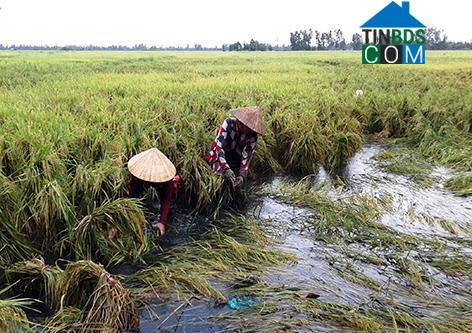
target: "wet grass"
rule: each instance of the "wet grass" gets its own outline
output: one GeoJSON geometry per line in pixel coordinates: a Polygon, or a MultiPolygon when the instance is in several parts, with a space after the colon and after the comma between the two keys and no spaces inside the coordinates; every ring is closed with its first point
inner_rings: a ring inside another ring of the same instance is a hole
{"type": "Polygon", "coordinates": [[[35,300],[23,298],[7,297],[7,293],[11,286],[0,290],[0,331],[6,333],[27,332],[33,332],[34,325],[29,321],[24,310],[29,308],[34,301],[35,300]]]}
{"type": "Polygon", "coordinates": [[[344,306],[330,302],[315,300],[306,300],[297,308],[301,311],[310,313],[314,319],[332,321],[357,331],[374,332],[382,332],[387,330],[413,332],[464,332],[472,330],[472,321],[465,312],[463,318],[453,319],[447,316],[431,319],[412,315],[393,306],[386,304],[380,304],[369,307],[344,306]]]}
{"type": "Polygon", "coordinates": [[[213,285],[212,281],[223,283],[227,286],[249,283],[254,280],[264,267],[271,265],[278,265],[294,259],[287,254],[272,250],[266,248],[268,240],[262,230],[255,221],[241,216],[228,216],[211,227],[200,239],[165,251],[153,257],[152,261],[156,263],[150,267],[143,269],[126,279],[128,284],[134,285],[138,288],[145,288],[150,292],[167,294],[176,292],[212,298],[219,302],[227,302],[223,292],[213,285]]]}
{"type": "Polygon", "coordinates": [[[445,182],[445,186],[452,191],[457,195],[462,196],[467,196],[472,195],[472,172],[466,172],[458,173],[454,175],[449,179],[445,182]]]}
{"type": "Polygon", "coordinates": [[[405,233],[380,224],[380,217],[386,206],[384,198],[375,199],[345,192],[342,188],[334,188],[328,184],[315,184],[308,178],[299,182],[283,183],[264,188],[265,193],[294,205],[311,209],[303,225],[313,224],[303,229],[303,235],[321,245],[315,250],[331,268],[334,273],[355,290],[365,290],[369,295],[369,302],[354,305],[322,298],[315,300],[298,300],[296,296],[285,300],[288,304],[279,308],[271,315],[288,316],[293,306],[297,308],[296,313],[306,315],[314,321],[311,326],[303,320],[292,324],[290,328],[299,331],[310,330],[318,322],[325,326],[369,332],[397,331],[466,332],[472,329],[468,304],[471,294],[467,287],[472,279],[470,268],[471,257],[461,246],[460,239],[451,247],[452,238],[446,239],[405,233]],[[377,273],[384,278],[379,279],[377,273]]]}
{"type": "MultiPolygon", "coordinates": [[[[381,207],[376,200],[369,196],[355,195],[346,197],[339,188],[334,194],[329,194],[323,184],[314,184],[309,180],[299,182],[285,183],[269,193],[277,198],[287,200],[296,205],[313,209],[311,236],[318,240],[328,243],[364,243],[372,248],[385,249],[395,249],[399,251],[406,251],[417,247],[420,242],[419,238],[411,234],[403,234],[379,222],[382,212],[381,207]]],[[[439,242],[429,241],[425,245],[434,248],[440,247],[439,242]]]]}
{"type": "MultiPolygon", "coordinates": [[[[471,307],[466,304],[454,304],[458,312],[454,318],[445,313],[437,316],[426,316],[408,306],[389,297],[383,297],[379,294],[373,294],[369,302],[356,305],[347,305],[321,299],[312,299],[303,297],[303,292],[285,287],[276,287],[268,285],[258,285],[235,292],[237,294],[248,295],[257,301],[257,305],[221,315],[213,319],[227,323],[227,329],[242,332],[296,332],[319,331],[328,327],[332,330],[338,331],[367,332],[384,332],[388,331],[399,332],[469,332],[472,328],[472,322],[469,315],[471,307]]],[[[430,309],[438,306],[432,302],[430,309]]]]}
{"type": "Polygon", "coordinates": [[[433,165],[420,155],[416,151],[413,147],[396,147],[382,152],[375,157],[376,160],[383,169],[391,173],[405,176],[409,179],[423,186],[430,186],[434,184],[434,178],[430,175],[433,169],[433,165]]]}
{"type": "MultiPolygon", "coordinates": [[[[454,253],[454,257],[460,262],[458,258],[462,255],[462,265],[436,265],[440,267],[450,267],[449,273],[453,273],[453,268],[457,269],[456,273],[469,272],[469,258],[464,252],[457,253],[457,249],[450,248],[447,242],[453,240],[423,236],[402,232],[380,223],[380,217],[385,211],[384,198],[375,199],[369,196],[344,194],[341,188],[336,189],[326,184],[315,184],[309,179],[296,182],[284,183],[274,188],[267,189],[269,194],[281,200],[286,200],[298,206],[309,208],[313,210],[310,220],[314,224],[308,230],[310,238],[331,244],[361,244],[368,247],[370,251],[375,250],[374,254],[357,251],[348,255],[362,261],[378,265],[383,265],[387,263],[407,273],[418,281],[428,279],[424,277],[419,278],[421,269],[409,260],[408,255],[416,256],[418,251],[424,254],[434,253],[434,257],[454,253]]],[[[452,239],[461,245],[461,239],[452,239]]],[[[449,225],[450,230],[455,233],[453,226],[449,225]]],[[[442,224],[451,222],[442,220],[442,224]]]]}
{"type": "Polygon", "coordinates": [[[46,304],[54,315],[40,324],[46,332],[110,332],[132,331],[140,325],[136,307],[147,302],[161,301],[166,298],[193,297],[211,299],[218,303],[226,303],[226,290],[236,286],[257,284],[258,276],[265,267],[293,261],[293,256],[266,248],[270,242],[256,221],[242,216],[234,215],[221,218],[194,241],[154,253],[146,260],[152,264],[130,276],[116,277],[110,276],[103,267],[90,261],[69,262],[64,269],[46,264],[42,258],[19,262],[5,267],[5,276],[7,284],[16,281],[14,288],[16,295],[32,295],[46,304]]]}
{"type": "Polygon", "coordinates": [[[472,262],[471,258],[464,258],[464,256],[458,255],[452,255],[448,256],[436,256],[429,258],[431,266],[435,267],[439,269],[448,275],[455,277],[459,277],[463,276],[472,277],[472,262]]]}

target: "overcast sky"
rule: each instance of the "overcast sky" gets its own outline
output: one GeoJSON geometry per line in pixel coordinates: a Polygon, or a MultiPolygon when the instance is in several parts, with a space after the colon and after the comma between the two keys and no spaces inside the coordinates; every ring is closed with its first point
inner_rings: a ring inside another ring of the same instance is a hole
{"type": "MultiPolygon", "coordinates": [[[[390,2],[390,0],[291,0],[284,1],[240,0],[235,1],[215,0],[63,0],[0,0],[0,44],[66,45],[70,44],[83,45],[105,45],[118,44],[131,46],[140,43],[159,46],[184,46],[198,43],[207,46],[220,46],[224,43],[254,39],[275,44],[289,44],[289,33],[294,30],[311,28],[321,30],[340,28],[346,33],[360,32],[359,26],[390,2]]],[[[471,22],[472,0],[410,0],[411,13],[427,27],[438,27],[445,30],[451,40],[472,40],[472,26],[471,22]]]]}

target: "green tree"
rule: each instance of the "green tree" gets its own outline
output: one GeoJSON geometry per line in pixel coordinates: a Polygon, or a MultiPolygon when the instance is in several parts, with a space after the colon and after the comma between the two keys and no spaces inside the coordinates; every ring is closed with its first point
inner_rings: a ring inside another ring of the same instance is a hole
{"type": "Polygon", "coordinates": [[[425,35],[426,37],[426,48],[432,50],[447,49],[448,44],[447,40],[448,38],[444,31],[436,28],[428,28],[425,35]]]}
{"type": "Polygon", "coordinates": [[[310,30],[303,30],[297,31],[290,33],[290,37],[291,49],[294,50],[310,50],[311,48],[311,41],[313,36],[313,32],[311,28],[310,30]]]}
{"type": "Polygon", "coordinates": [[[361,34],[357,33],[356,33],[352,35],[351,46],[354,50],[361,50],[362,48],[363,43],[361,34]]]}

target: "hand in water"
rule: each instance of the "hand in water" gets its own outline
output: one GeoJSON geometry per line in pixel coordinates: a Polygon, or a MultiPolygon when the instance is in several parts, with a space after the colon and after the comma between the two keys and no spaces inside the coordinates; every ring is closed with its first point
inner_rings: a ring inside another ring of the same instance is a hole
{"type": "Polygon", "coordinates": [[[234,187],[236,177],[235,176],[234,172],[229,168],[228,168],[223,172],[223,176],[230,181],[233,185],[234,187]]]}
{"type": "Polygon", "coordinates": [[[152,224],[153,229],[159,232],[159,237],[162,237],[165,233],[165,225],[163,223],[159,222],[152,224]]]}
{"type": "Polygon", "coordinates": [[[237,187],[242,186],[244,182],[244,178],[242,176],[238,176],[238,178],[237,176],[234,182],[234,186],[237,187]]]}

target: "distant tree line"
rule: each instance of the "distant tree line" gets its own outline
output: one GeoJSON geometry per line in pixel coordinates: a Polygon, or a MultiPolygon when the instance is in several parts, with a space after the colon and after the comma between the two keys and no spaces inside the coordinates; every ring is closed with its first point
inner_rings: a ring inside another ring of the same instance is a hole
{"type": "Polygon", "coordinates": [[[205,47],[200,44],[194,44],[194,46],[187,45],[186,47],[176,46],[168,46],[164,47],[160,46],[151,46],[149,47],[144,44],[139,44],[132,46],[121,45],[99,46],[94,45],[82,46],[74,45],[58,46],[40,45],[42,46],[26,45],[21,44],[19,45],[11,44],[13,45],[4,45],[0,44],[0,50],[5,50],[9,49],[18,50],[53,50],[76,51],[164,51],[207,51],[222,50],[217,47],[205,47]]]}
{"type": "Polygon", "coordinates": [[[223,44],[222,49],[224,51],[271,51],[274,49],[272,45],[264,43],[262,43],[256,40],[252,39],[251,39],[249,43],[242,43],[242,45],[239,41],[235,43],[229,44],[223,44]]]}
{"type": "MultiPolygon", "coordinates": [[[[338,29],[325,32],[309,29],[310,30],[301,30],[290,33],[290,45],[292,50],[359,50],[362,48],[363,42],[361,34],[357,33],[353,34],[349,42],[345,39],[342,31],[338,29]]],[[[427,37],[426,49],[435,50],[468,50],[472,49],[472,41],[468,42],[456,42],[448,41],[448,38],[444,31],[434,28],[428,28],[426,31],[426,39],[427,37]]]]}
{"type": "Polygon", "coordinates": [[[426,45],[426,49],[435,50],[472,50],[472,40],[468,42],[461,42],[449,41],[447,36],[444,31],[439,29],[434,28],[426,29],[426,38],[427,40],[426,45]]]}
{"type": "MultiPolygon", "coordinates": [[[[248,43],[244,42],[237,42],[229,44],[224,44],[220,47],[205,47],[200,44],[188,45],[186,47],[174,46],[159,47],[153,46],[148,47],[144,44],[138,44],[131,47],[122,45],[100,46],[91,45],[85,46],[70,45],[64,46],[44,46],[22,45],[4,45],[0,44],[0,50],[10,49],[21,50],[46,50],[95,51],[200,51],[214,51],[218,50],[227,51],[272,51],[303,50],[361,50],[363,43],[362,35],[358,33],[353,34],[350,38],[346,39],[343,32],[339,29],[323,32],[316,30],[308,29],[310,30],[299,30],[290,33],[290,45],[273,45],[252,39],[248,43]]],[[[457,42],[449,41],[447,36],[443,30],[429,27],[426,31],[426,49],[433,50],[472,50],[472,41],[466,42],[457,42]]]]}

